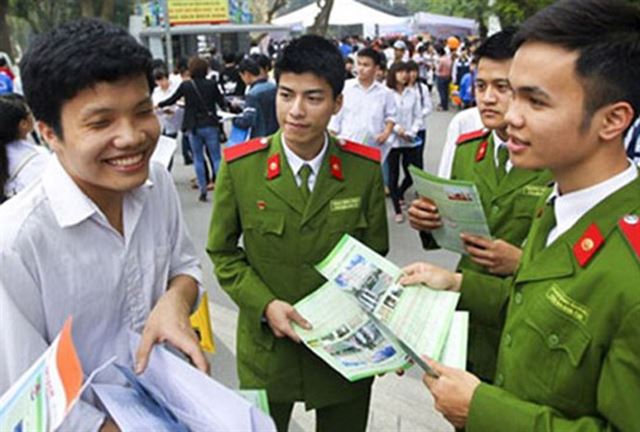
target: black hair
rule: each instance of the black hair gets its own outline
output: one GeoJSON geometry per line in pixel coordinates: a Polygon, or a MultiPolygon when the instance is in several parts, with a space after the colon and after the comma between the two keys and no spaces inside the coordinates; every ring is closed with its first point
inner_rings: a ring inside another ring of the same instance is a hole
{"type": "Polygon", "coordinates": [[[233,63],[235,64],[236,62],[237,57],[235,52],[233,52],[227,51],[229,52],[224,52],[222,58],[223,56],[223,61],[228,64],[233,63]]]}
{"type": "Polygon", "coordinates": [[[178,59],[179,60],[175,63],[174,72],[174,73],[181,74],[181,75],[187,71],[188,71],[188,59],[184,57],[182,57],[178,59]]]}
{"type": "Polygon", "coordinates": [[[593,114],[601,107],[619,101],[626,101],[632,106],[636,119],[640,113],[640,80],[637,75],[640,68],[640,8],[622,0],[561,0],[536,14],[524,22],[514,39],[514,44],[518,47],[527,41],[540,42],[562,47],[568,50],[578,52],[575,69],[582,82],[585,98],[583,127],[587,127],[593,114]]]}
{"type": "Polygon", "coordinates": [[[166,78],[168,78],[168,71],[163,67],[158,67],[153,69],[153,73],[152,74],[154,81],[157,81],[166,78]]]}
{"type": "Polygon", "coordinates": [[[249,55],[250,59],[251,59],[258,64],[258,66],[266,71],[270,71],[272,66],[271,59],[267,56],[264,54],[258,53],[257,53],[249,55]]]}
{"type": "Polygon", "coordinates": [[[246,58],[241,61],[238,66],[238,70],[240,73],[247,72],[254,76],[258,76],[261,74],[260,67],[255,61],[249,58],[246,58]]]}
{"type": "Polygon", "coordinates": [[[367,57],[373,60],[374,64],[377,66],[381,66],[382,57],[381,53],[370,47],[360,49],[357,53],[357,57],[367,57]]]}
{"type": "Polygon", "coordinates": [[[504,61],[512,59],[515,54],[515,48],[512,42],[516,31],[515,27],[508,27],[494,34],[485,40],[476,50],[474,60],[477,64],[482,58],[485,58],[496,61],[504,61]]]}
{"type": "Polygon", "coordinates": [[[334,98],[341,94],[344,87],[344,63],[342,55],[336,46],[326,39],[320,36],[314,35],[304,35],[291,41],[283,50],[275,66],[275,78],[277,83],[282,74],[288,72],[296,74],[311,73],[325,80],[331,86],[334,98]]]}
{"type": "Polygon", "coordinates": [[[20,63],[20,68],[25,96],[36,118],[50,126],[61,139],[63,137],[61,114],[63,104],[73,98],[76,94],[101,82],[114,82],[124,78],[145,75],[152,88],[152,58],[148,50],[137,42],[128,32],[119,26],[96,19],[85,18],[66,23],[36,38],[20,63]]]}
{"type": "Polygon", "coordinates": [[[414,71],[419,72],[419,66],[415,61],[411,60],[407,61],[409,62],[406,62],[408,71],[414,71]]]}
{"type": "Polygon", "coordinates": [[[0,57],[0,67],[5,67],[7,66],[7,62],[5,58],[1,56],[0,57]]]}
{"type": "Polygon", "coordinates": [[[4,193],[4,188],[9,176],[9,163],[7,153],[7,145],[19,138],[19,125],[21,121],[28,118],[30,111],[23,97],[16,94],[5,94],[0,96],[0,126],[0,203],[4,202],[7,198],[4,193]]]}
{"type": "Polygon", "coordinates": [[[392,64],[387,74],[386,81],[387,87],[395,91],[397,90],[397,86],[398,82],[397,83],[396,73],[400,71],[410,71],[408,63],[402,62],[397,62],[392,64]]]}
{"type": "Polygon", "coordinates": [[[354,62],[353,58],[349,57],[345,57],[344,60],[345,63],[354,64],[354,62]]]}

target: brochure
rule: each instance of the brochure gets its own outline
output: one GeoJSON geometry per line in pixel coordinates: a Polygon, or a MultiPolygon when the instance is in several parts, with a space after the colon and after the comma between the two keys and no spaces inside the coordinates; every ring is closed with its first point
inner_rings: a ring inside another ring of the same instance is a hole
{"type": "MultiPolygon", "coordinates": [[[[155,346],[152,350],[147,368],[141,375],[136,375],[129,369],[116,366],[126,378],[130,386],[126,387],[95,383],[92,387],[111,417],[122,430],[187,431],[211,430],[216,431],[239,430],[250,432],[275,431],[275,426],[271,418],[260,409],[234,391],[229,389],[195,368],[162,346],[155,346]]],[[[131,331],[130,336],[131,355],[134,355],[141,337],[131,331]]]]}
{"type": "MultiPolygon", "coordinates": [[[[423,356],[439,360],[445,347],[459,297],[458,293],[432,290],[423,286],[403,286],[398,283],[402,270],[350,236],[345,235],[325,259],[316,267],[328,280],[327,284],[297,303],[294,308],[313,324],[313,330],[307,330],[294,326],[304,343],[331,366],[351,381],[396,369],[409,367],[407,354],[415,361],[423,356]]],[[[427,365],[420,363],[421,367],[428,373],[434,374],[427,365]]]]}
{"type": "Polygon", "coordinates": [[[60,425],[81,393],[83,374],[79,360],[71,336],[71,318],[64,325],[62,330],[50,346],[43,354],[0,399],[0,431],[53,431],[60,425]]]}
{"type": "Polygon", "coordinates": [[[411,165],[409,169],[414,181],[414,185],[418,194],[433,201],[438,208],[443,224],[441,228],[431,231],[433,237],[440,247],[451,251],[466,254],[463,242],[460,237],[461,232],[492,238],[487,222],[479,193],[474,183],[466,181],[444,179],[430,174],[411,165]]]}
{"type": "Polygon", "coordinates": [[[402,349],[387,338],[358,304],[354,296],[340,289],[331,282],[327,283],[295,305],[296,310],[314,325],[310,331],[294,325],[295,330],[306,345],[332,367],[350,381],[354,381],[410,366],[408,360],[402,349]]]}

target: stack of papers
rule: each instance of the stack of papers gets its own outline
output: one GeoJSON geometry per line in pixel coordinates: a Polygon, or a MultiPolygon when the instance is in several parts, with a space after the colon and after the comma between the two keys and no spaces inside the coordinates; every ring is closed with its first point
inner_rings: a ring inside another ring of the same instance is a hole
{"type": "Polygon", "coordinates": [[[295,305],[299,313],[312,323],[313,327],[310,331],[294,325],[302,341],[315,353],[347,379],[353,381],[410,366],[409,357],[419,363],[427,373],[435,374],[419,357],[424,356],[439,360],[446,359],[448,365],[464,368],[466,361],[466,338],[468,317],[464,312],[457,316],[455,310],[459,297],[458,293],[432,290],[423,286],[402,286],[397,282],[402,275],[402,270],[350,236],[346,234],[327,257],[316,268],[328,279],[327,283],[295,305]]]}

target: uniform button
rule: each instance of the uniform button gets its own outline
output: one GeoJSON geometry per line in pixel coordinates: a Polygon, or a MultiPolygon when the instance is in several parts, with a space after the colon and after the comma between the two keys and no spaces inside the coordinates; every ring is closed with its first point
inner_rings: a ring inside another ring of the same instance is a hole
{"type": "Polygon", "coordinates": [[[521,292],[516,292],[514,298],[514,300],[517,305],[521,305],[523,302],[523,296],[521,292]]]}
{"type": "Polygon", "coordinates": [[[504,342],[506,347],[510,347],[512,343],[512,337],[510,333],[507,333],[505,336],[504,342]]]}
{"type": "Polygon", "coordinates": [[[502,374],[498,374],[496,377],[495,381],[495,385],[498,386],[502,386],[504,382],[504,377],[502,374]]]}
{"type": "Polygon", "coordinates": [[[500,210],[500,207],[496,205],[492,206],[491,210],[493,214],[497,214],[500,210]]]}
{"type": "Polygon", "coordinates": [[[560,343],[559,337],[555,334],[551,334],[548,338],[548,344],[553,347],[558,345],[559,341],[560,343]]]}

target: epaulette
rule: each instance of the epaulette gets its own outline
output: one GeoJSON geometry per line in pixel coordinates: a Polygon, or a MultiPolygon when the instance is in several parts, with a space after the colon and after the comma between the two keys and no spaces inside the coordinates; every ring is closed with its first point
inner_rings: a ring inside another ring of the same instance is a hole
{"type": "Polygon", "coordinates": [[[489,135],[490,131],[491,130],[484,129],[480,129],[475,131],[462,134],[457,138],[456,143],[458,145],[469,142],[470,141],[489,135]]]}
{"type": "Polygon", "coordinates": [[[270,141],[266,138],[256,138],[246,142],[230,147],[224,148],[223,153],[224,158],[227,163],[264,149],[268,147],[270,141]]]}
{"type": "Polygon", "coordinates": [[[631,248],[635,252],[638,259],[640,259],[640,217],[637,215],[632,215],[630,214],[625,216],[620,220],[618,224],[626,239],[631,248]]]}
{"type": "Polygon", "coordinates": [[[378,163],[380,163],[381,159],[381,153],[379,149],[374,147],[369,146],[346,140],[339,140],[338,144],[342,150],[360,156],[378,163]]]}

